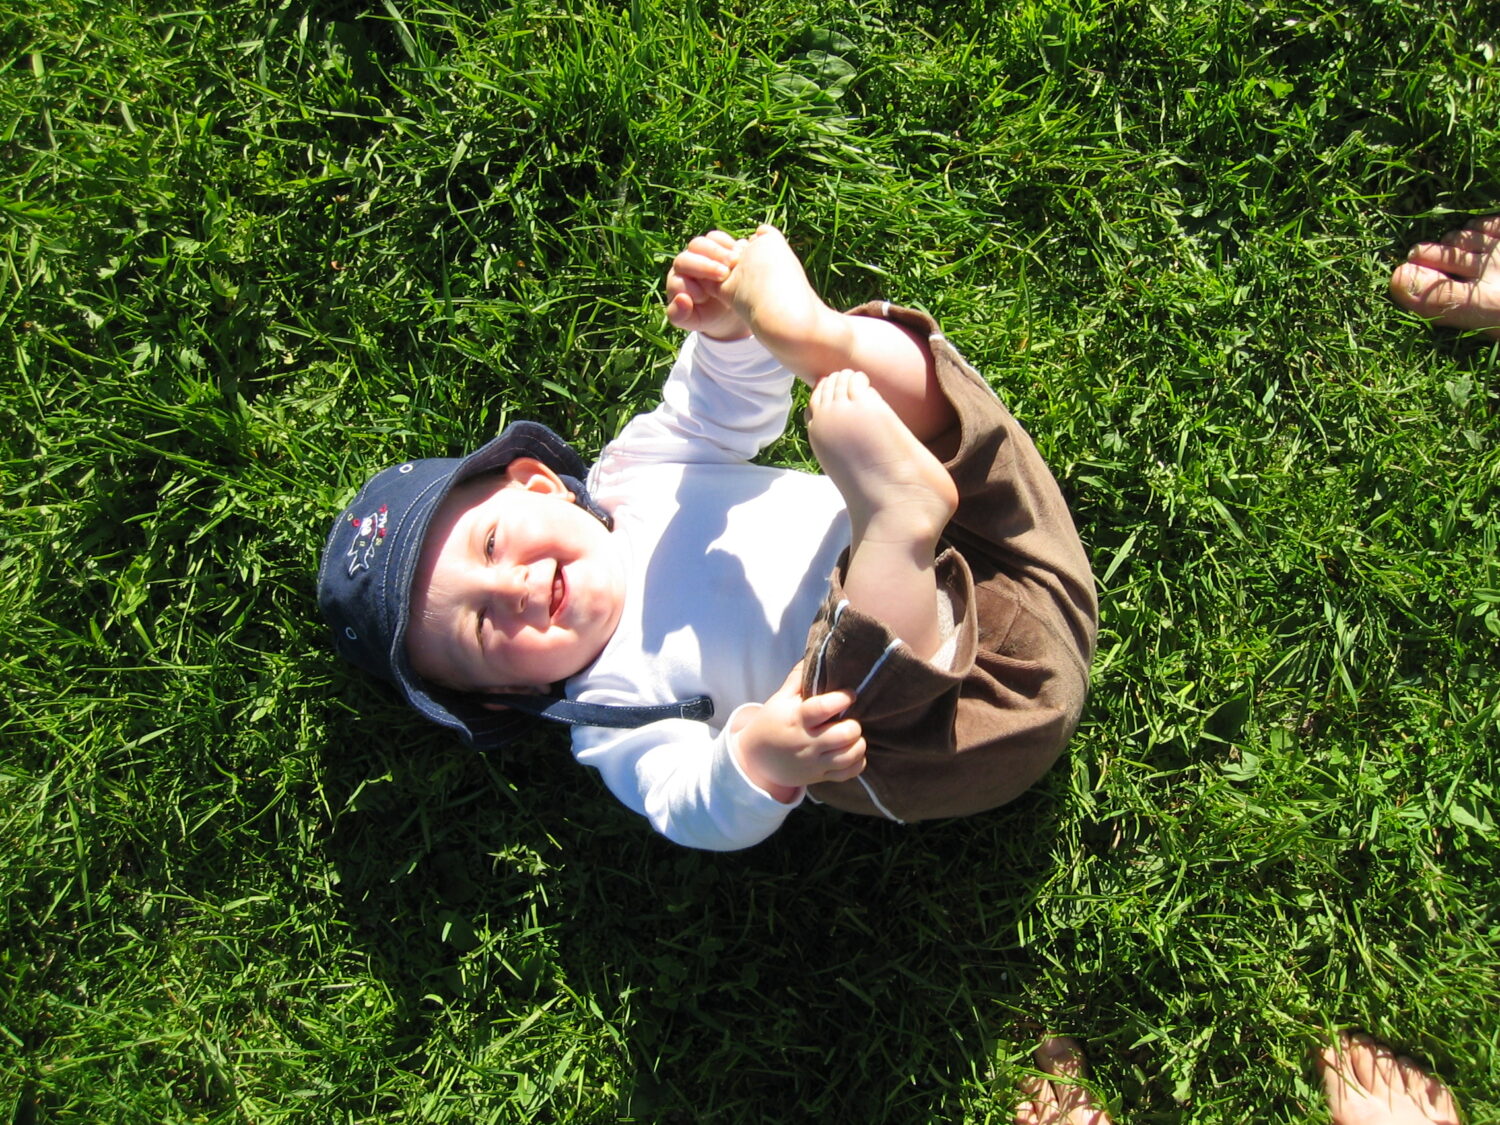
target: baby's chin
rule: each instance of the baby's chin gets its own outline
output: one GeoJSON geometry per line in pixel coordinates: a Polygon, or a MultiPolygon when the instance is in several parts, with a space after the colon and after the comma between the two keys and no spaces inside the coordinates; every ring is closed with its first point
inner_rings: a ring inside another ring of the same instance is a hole
{"type": "Polygon", "coordinates": [[[576,662],[576,667],[572,667],[558,682],[559,685],[575,677],[584,673],[596,663],[608,648],[608,639],[603,643],[586,650],[584,655],[576,662]]]}
{"type": "MultiPolygon", "coordinates": [[[[608,646],[610,637],[597,642],[586,641],[584,637],[574,633],[569,644],[539,656],[528,664],[528,670],[537,682],[531,686],[510,688],[511,693],[549,693],[559,690],[569,680],[587,671],[599,658],[608,646]]],[[[565,626],[555,626],[558,632],[568,632],[565,626]]]]}

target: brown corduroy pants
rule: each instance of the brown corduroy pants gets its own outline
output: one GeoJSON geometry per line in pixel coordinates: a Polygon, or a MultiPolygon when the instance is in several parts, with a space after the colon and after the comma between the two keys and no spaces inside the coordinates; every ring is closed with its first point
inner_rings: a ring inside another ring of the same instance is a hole
{"type": "Polygon", "coordinates": [[[945,668],[917,659],[881,622],[846,605],[842,592],[843,559],[830,581],[829,594],[809,633],[803,688],[806,695],[839,688],[858,692],[848,715],[861,721],[867,745],[867,768],[856,780],[814,784],[809,795],[835,808],[907,822],[976,813],[1009,802],[1037,781],[1057,759],[1077,725],[1087,691],[1097,629],[1097,602],[1090,566],[1058,486],[1030,439],[987,384],[942,335],[934,318],[920,311],[875,301],[852,312],[894,320],[928,337],[939,384],[960,419],[957,451],[946,463],[961,497],[938,561],[940,591],[953,606],[956,645],[945,668]]]}

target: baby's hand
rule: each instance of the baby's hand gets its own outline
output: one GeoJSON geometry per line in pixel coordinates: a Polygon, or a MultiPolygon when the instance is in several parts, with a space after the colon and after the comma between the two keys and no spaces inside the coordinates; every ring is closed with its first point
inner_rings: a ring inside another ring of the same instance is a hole
{"type": "Polygon", "coordinates": [[[801,664],[797,665],[777,692],[761,706],[745,713],[742,724],[734,730],[740,766],[752,782],[785,803],[794,800],[800,788],[823,781],[844,781],[857,776],[864,770],[866,746],[858,720],[839,718],[855,698],[845,690],[804,698],[800,691],[801,664]]]}
{"type": "Polygon", "coordinates": [[[722,231],[715,230],[694,238],[674,259],[667,276],[665,287],[667,317],[675,327],[719,339],[738,339],[749,335],[749,328],[719,288],[733,269],[743,243],[722,231]]]}

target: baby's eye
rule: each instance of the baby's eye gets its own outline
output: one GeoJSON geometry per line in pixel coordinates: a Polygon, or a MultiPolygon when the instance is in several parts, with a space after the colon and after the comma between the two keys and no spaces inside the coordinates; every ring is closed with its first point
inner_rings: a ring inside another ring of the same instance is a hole
{"type": "Polygon", "coordinates": [[[485,542],[484,551],[486,561],[493,561],[493,556],[496,538],[493,531],[489,533],[485,542]]]}

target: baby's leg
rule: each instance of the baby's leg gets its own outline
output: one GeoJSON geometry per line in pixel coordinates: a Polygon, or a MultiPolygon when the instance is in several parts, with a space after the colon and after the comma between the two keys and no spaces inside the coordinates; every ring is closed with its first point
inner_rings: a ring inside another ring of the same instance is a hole
{"type": "Polygon", "coordinates": [[[810,400],[809,436],[821,465],[839,487],[849,510],[853,541],[843,581],[844,594],[855,609],[880,620],[921,659],[930,659],[944,643],[939,619],[934,558],[939,539],[959,501],[953,480],[930,450],[917,439],[861,371],[839,370],[826,375],[816,384],[810,400]]]}
{"type": "Polygon", "coordinates": [[[885,319],[844,315],[826,305],[813,290],[797,256],[779,231],[763,225],[754,237],[741,245],[734,265],[721,288],[760,342],[786,367],[812,386],[833,371],[851,369],[864,372],[878,393],[920,442],[929,442],[953,428],[957,419],[947,399],[938,391],[931,352],[925,340],[911,330],[885,319]]]}
{"type": "Polygon", "coordinates": [[[1448,232],[1439,242],[1418,243],[1411,248],[1407,261],[1395,269],[1390,280],[1390,292],[1396,301],[1421,316],[1455,328],[1481,330],[1492,337],[1500,338],[1500,215],[1473,220],[1464,228],[1448,232]]]}

